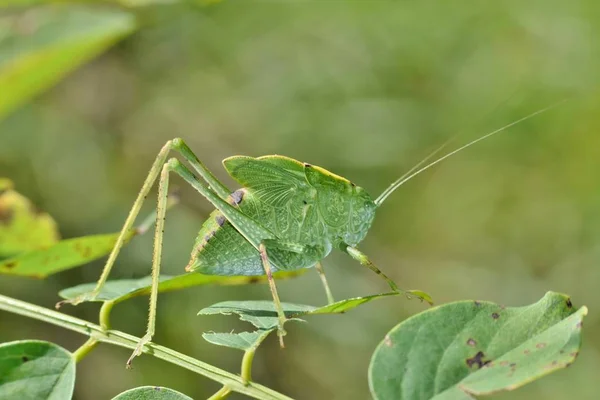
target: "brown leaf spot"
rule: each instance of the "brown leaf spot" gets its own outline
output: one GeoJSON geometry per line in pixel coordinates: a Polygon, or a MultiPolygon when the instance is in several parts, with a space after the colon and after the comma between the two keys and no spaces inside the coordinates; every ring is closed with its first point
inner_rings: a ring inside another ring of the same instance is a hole
{"type": "Polygon", "coordinates": [[[481,303],[478,301],[474,301],[474,305],[477,307],[481,306],[481,303]]]}
{"type": "Polygon", "coordinates": [[[530,354],[531,351],[529,349],[525,349],[524,352],[524,354],[530,354]]]}
{"type": "Polygon", "coordinates": [[[466,361],[467,366],[470,368],[474,365],[477,365],[478,368],[481,368],[489,363],[490,363],[491,360],[484,360],[485,355],[482,351],[478,351],[475,356],[471,358],[467,358],[466,361]]]}
{"type": "Polygon", "coordinates": [[[17,266],[18,262],[16,261],[9,261],[11,262],[7,262],[4,264],[4,268],[9,269],[11,269],[17,266]]]}
{"type": "Polygon", "coordinates": [[[497,319],[501,316],[499,314],[494,312],[495,313],[491,313],[493,314],[491,315],[493,319],[497,319]]]}
{"type": "Polygon", "coordinates": [[[578,357],[579,352],[574,352],[570,353],[570,356],[575,358],[578,357]]]}
{"type": "Polygon", "coordinates": [[[254,284],[260,282],[260,277],[256,276],[251,276],[250,278],[249,276],[248,283],[250,284],[254,284]]]}
{"type": "Polygon", "coordinates": [[[536,348],[540,349],[545,347],[546,345],[546,343],[542,343],[544,342],[536,344],[536,348]]]}
{"type": "Polygon", "coordinates": [[[155,389],[153,390],[157,391],[161,391],[162,389],[162,388],[157,386],[153,388],[155,389]]]}
{"type": "Polygon", "coordinates": [[[30,359],[26,356],[22,356],[22,358],[21,358],[23,363],[30,361],[28,360],[30,359]]]}
{"type": "Polygon", "coordinates": [[[566,304],[568,308],[572,308],[572,306],[573,306],[570,298],[567,298],[566,303],[566,304]]]}
{"type": "Polygon", "coordinates": [[[498,364],[501,366],[505,366],[509,365],[509,362],[505,360],[503,361],[502,361],[498,364]]]}
{"type": "Polygon", "coordinates": [[[222,215],[217,215],[215,219],[217,223],[219,226],[223,226],[226,220],[226,218],[222,215]]]}
{"type": "Polygon", "coordinates": [[[477,345],[477,343],[473,338],[469,338],[466,343],[468,343],[466,344],[473,347],[477,345]]]}
{"type": "Polygon", "coordinates": [[[584,322],[580,321],[576,324],[576,328],[582,328],[583,324],[583,323],[584,322]]]}
{"type": "Polygon", "coordinates": [[[393,347],[393,343],[390,336],[388,335],[386,335],[384,339],[384,344],[388,347],[393,347]]]}

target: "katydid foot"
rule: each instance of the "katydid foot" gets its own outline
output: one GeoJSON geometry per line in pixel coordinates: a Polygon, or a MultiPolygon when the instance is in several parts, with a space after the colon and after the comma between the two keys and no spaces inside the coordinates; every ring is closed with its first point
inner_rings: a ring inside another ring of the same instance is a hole
{"type": "Polygon", "coordinates": [[[284,340],[283,338],[287,333],[284,328],[283,325],[287,319],[285,316],[283,321],[280,320],[278,326],[278,336],[279,340],[280,348],[285,348],[284,340]]]}
{"type": "Polygon", "coordinates": [[[150,343],[151,343],[152,335],[148,334],[146,334],[141,338],[132,354],[126,363],[126,367],[127,369],[131,369],[132,362],[135,357],[140,356],[143,352],[144,346],[145,346],[150,343]]]}
{"type": "Polygon", "coordinates": [[[55,308],[58,309],[64,305],[66,304],[70,304],[74,306],[75,306],[84,302],[94,301],[100,293],[96,291],[92,291],[90,292],[84,293],[74,298],[70,299],[63,300],[56,303],[55,308]]]}

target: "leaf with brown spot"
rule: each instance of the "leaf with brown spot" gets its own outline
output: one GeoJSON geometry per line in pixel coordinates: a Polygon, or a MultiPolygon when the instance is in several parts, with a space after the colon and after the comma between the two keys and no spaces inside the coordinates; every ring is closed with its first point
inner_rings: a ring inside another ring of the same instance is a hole
{"type": "MultiPolygon", "coordinates": [[[[119,233],[108,234],[92,235],[62,240],[47,248],[30,251],[6,260],[0,261],[0,274],[14,275],[41,278],[69,269],[83,265],[106,255],[112,250],[119,233]]],[[[126,244],[132,237],[136,235],[136,231],[132,230],[125,237],[126,244]]]]}
{"type": "Polygon", "coordinates": [[[13,399],[17,400],[36,399],[56,400],[72,398],[75,380],[75,361],[71,353],[59,346],[49,342],[34,340],[24,340],[0,344],[0,399],[13,399]]]}
{"type": "Polygon", "coordinates": [[[0,179],[0,259],[17,255],[26,252],[50,246],[56,243],[59,239],[59,235],[55,221],[48,214],[37,212],[30,200],[18,193],[12,189],[12,183],[6,179],[0,179]]]}
{"type": "Polygon", "coordinates": [[[566,303],[567,297],[561,294],[549,292],[538,302],[529,306],[503,308],[497,319],[489,317],[494,313],[498,313],[498,305],[487,302],[478,302],[475,308],[472,301],[461,301],[440,306],[412,317],[399,324],[385,336],[373,355],[369,371],[369,384],[375,400],[402,400],[423,399],[446,400],[465,400],[494,393],[518,388],[553,371],[569,366],[576,358],[572,355],[579,350],[581,343],[581,330],[576,328],[588,311],[584,306],[577,311],[566,303]],[[391,341],[395,343],[393,347],[386,345],[391,341]]]}

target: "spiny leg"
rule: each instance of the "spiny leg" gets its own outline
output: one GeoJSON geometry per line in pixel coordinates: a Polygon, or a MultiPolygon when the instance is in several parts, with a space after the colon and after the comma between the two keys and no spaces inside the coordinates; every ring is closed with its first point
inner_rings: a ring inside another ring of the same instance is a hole
{"type": "Polygon", "coordinates": [[[335,302],[330,288],[328,284],[324,269],[321,263],[317,262],[315,265],[315,267],[318,272],[323,285],[325,290],[328,301],[328,304],[331,304],[335,302]]]}
{"type": "Polygon", "coordinates": [[[264,269],[266,274],[273,299],[277,313],[279,322],[278,329],[278,333],[281,349],[284,345],[283,337],[286,333],[284,329],[284,324],[286,319],[281,303],[273,276],[265,245],[262,242],[259,246],[259,250],[264,269]]]}
{"type": "MultiPolygon", "coordinates": [[[[257,222],[234,207],[215,193],[196,178],[187,167],[182,164],[176,159],[172,158],[167,162],[169,170],[178,174],[216,207],[235,228],[260,252],[264,267],[270,286],[279,319],[279,329],[280,343],[283,348],[283,336],[285,333],[283,325],[286,320],[276,288],[266,251],[265,242],[273,242],[274,236],[270,231],[263,227],[257,222]]],[[[279,244],[279,246],[294,251],[302,251],[303,245],[291,244],[279,244]]]]}
{"type": "Polygon", "coordinates": [[[160,150],[132,207],[106,263],[99,279],[95,287],[91,292],[85,293],[72,299],[61,301],[56,304],[57,308],[67,303],[74,305],[95,299],[101,291],[109,276],[121,248],[123,247],[126,235],[132,228],[144,201],[151,189],[167,159],[170,150],[177,150],[207,182],[214,191],[225,200],[230,193],[229,189],[224,185],[202,164],[181,138],[177,138],[167,142],[160,150]]]}
{"type": "MultiPolygon", "coordinates": [[[[217,207],[223,203],[230,205],[191,174],[191,172],[176,159],[173,158],[163,165],[159,183],[159,187],[155,236],[152,269],[152,281],[148,322],[147,331],[136,347],[133,353],[127,362],[129,368],[133,359],[142,353],[145,345],[151,341],[155,331],[156,314],[158,291],[160,272],[160,267],[164,229],[165,214],[167,205],[169,176],[169,172],[175,172],[181,176],[195,188],[200,189],[199,191],[217,207]]],[[[240,213],[237,209],[233,209],[235,213],[240,213]]],[[[194,161],[189,161],[192,165],[194,161]]]]}
{"type": "Polygon", "coordinates": [[[398,286],[396,285],[394,281],[387,276],[373,264],[368,257],[368,256],[361,252],[357,249],[348,245],[345,250],[351,257],[358,261],[361,265],[365,266],[373,271],[384,279],[385,279],[388,284],[392,290],[398,292],[399,290],[398,286]]]}
{"type": "Polygon", "coordinates": [[[143,338],[141,339],[133,353],[127,361],[127,366],[130,367],[133,359],[137,356],[141,355],[144,345],[150,342],[155,332],[155,326],[160,268],[164,230],[165,217],[167,205],[169,177],[169,164],[164,164],[160,177],[159,183],[157,209],[157,216],[155,228],[154,245],[152,265],[152,280],[147,330],[143,338]]]}

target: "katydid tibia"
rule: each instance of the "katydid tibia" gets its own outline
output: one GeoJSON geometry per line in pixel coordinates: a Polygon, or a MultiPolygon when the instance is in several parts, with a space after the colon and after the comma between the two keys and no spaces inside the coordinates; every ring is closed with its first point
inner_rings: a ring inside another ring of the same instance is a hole
{"type": "Polygon", "coordinates": [[[330,303],[333,299],[320,262],[334,249],[340,250],[382,277],[393,291],[400,291],[397,285],[374,265],[370,258],[355,247],[366,237],[375,216],[376,210],[394,190],[413,177],[454,154],[505,129],[554,107],[550,106],[485,135],[453,151],[423,167],[421,165],[440,151],[441,147],[395,182],[374,200],[365,190],[346,179],[319,167],[283,156],[271,155],[256,158],[237,155],[226,159],[222,162],[230,176],[242,186],[238,191],[231,191],[213,175],[180,138],[168,141],[159,152],[133,206],[94,290],[76,298],[58,303],[57,307],[64,303],[77,304],[94,299],[100,292],[124,243],[125,234],[131,229],[144,201],[155,181],[159,179],[157,214],[152,267],[152,284],[147,332],[128,361],[129,366],[134,357],[141,354],[145,344],[150,342],[154,333],[162,245],[170,172],[178,174],[212,204],[216,209],[204,223],[195,242],[186,271],[217,275],[267,275],[268,281],[279,319],[279,338],[283,348],[284,325],[286,318],[283,312],[273,276],[275,270],[293,270],[315,266],[321,277],[330,303]],[[167,159],[171,150],[177,151],[191,166],[202,180],[176,158],[167,159]]]}

